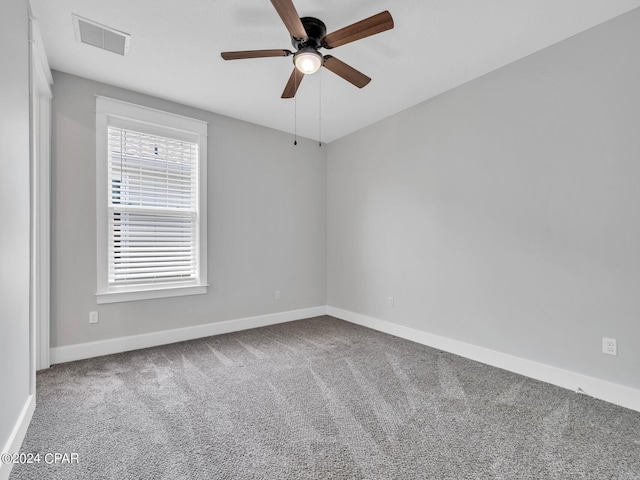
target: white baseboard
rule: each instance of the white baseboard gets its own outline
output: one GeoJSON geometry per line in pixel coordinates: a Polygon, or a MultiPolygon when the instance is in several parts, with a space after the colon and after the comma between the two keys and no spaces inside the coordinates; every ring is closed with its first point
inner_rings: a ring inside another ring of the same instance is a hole
{"type": "Polygon", "coordinates": [[[51,364],[61,363],[117,353],[167,344],[238,331],[324,315],[326,311],[326,306],[319,306],[310,308],[231,320],[150,333],[59,347],[50,348],[51,364]]]}
{"type": "MultiPolygon", "coordinates": [[[[19,453],[23,441],[35,409],[35,395],[29,395],[26,400],[22,410],[6,443],[0,453],[19,453]]],[[[8,480],[13,464],[0,462],[0,480],[8,480]]]]}
{"type": "Polygon", "coordinates": [[[232,320],[100,341],[53,348],[51,350],[51,364],[61,363],[199,338],[238,331],[329,314],[334,317],[474,360],[486,364],[575,391],[580,391],[593,397],[640,412],[640,390],[577,373],[441,336],[330,306],[319,306],[310,308],[232,320]]]}
{"type": "Polygon", "coordinates": [[[325,314],[347,321],[454,354],[571,390],[578,391],[599,399],[634,410],[640,411],[640,390],[635,389],[581,374],[470,344],[367,316],[333,307],[327,305],[325,314]]]}

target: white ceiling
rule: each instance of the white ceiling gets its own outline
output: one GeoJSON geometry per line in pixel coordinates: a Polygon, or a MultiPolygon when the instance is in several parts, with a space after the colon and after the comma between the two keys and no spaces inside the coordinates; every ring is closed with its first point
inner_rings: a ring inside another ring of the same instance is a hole
{"type": "Polygon", "coordinates": [[[55,69],[178,102],[288,132],[294,131],[294,108],[297,102],[297,131],[300,136],[318,139],[321,97],[322,141],[329,142],[605,21],[640,6],[640,0],[323,0],[294,0],[299,15],[321,18],[330,32],[384,10],[390,10],[395,22],[395,29],[331,50],[331,54],[371,77],[372,83],[360,90],[325,69],[305,78],[298,91],[297,100],[282,100],[280,96],[292,70],[292,57],[226,61],[221,59],[219,52],[256,49],[292,49],[288,32],[270,2],[265,0],[31,0],[34,14],[39,21],[50,65],[55,69]],[[72,13],[131,34],[130,51],[125,57],[75,42],[72,13]]]}

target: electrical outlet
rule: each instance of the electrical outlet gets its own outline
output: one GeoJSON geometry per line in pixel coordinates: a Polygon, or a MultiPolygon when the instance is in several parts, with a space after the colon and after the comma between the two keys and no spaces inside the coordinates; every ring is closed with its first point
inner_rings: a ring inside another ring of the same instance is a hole
{"type": "Polygon", "coordinates": [[[281,292],[280,290],[276,290],[275,293],[275,300],[280,300],[281,298],[281,292]]]}
{"type": "Polygon", "coordinates": [[[605,354],[617,356],[617,340],[612,338],[603,337],[602,342],[602,353],[605,354]]]}
{"type": "Polygon", "coordinates": [[[394,297],[388,297],[387,306],[393,308],[395,304],[395,302],[394,297]]]}
{"type": "Polygon", "coordinates": [[[98,312],[96,311],[91,311],[89,315],[89,323],[91,324],[95,324],[99,322],[98,316],[98,312]]]}

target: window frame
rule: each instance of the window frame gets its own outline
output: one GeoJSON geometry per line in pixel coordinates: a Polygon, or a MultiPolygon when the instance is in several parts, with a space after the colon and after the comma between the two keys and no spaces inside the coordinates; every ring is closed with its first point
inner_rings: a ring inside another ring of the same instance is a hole
{"type": "Polygon", "coordinates": [[[97,255],[97,284],[96,299],[98,304],[112,303],[208,293],[207,275],[207,137],[208,123],[203,121],[106,97],[96,96],[96,221],[97,255]],[[115,288],[108,286],[108,248],[109,242],[108,213],[110,189],[108,183],[108,129],[109,125],[127,128],[161,136],[192,141],[197,144],[198,156],[196,190],[196,205],[197,223],[195,240],[197,255],[197,279],[193,282],[176,282],[172,283],[123,286],[115,288]]]}

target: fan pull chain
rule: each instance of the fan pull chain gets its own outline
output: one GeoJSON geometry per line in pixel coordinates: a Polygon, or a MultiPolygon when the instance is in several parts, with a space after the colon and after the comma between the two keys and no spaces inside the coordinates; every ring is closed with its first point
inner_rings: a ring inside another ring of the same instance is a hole
{"type": "MultiPolygon", "coordinates": [[[[297,95],[294,94],[294,146],[297,146],[297,95]]],[[[297,92],[297,72],[295,72],[294,75],[294,82],[295,88],[294,92],[298,93],[297,92]]]]}
{"type": "Polygon", "coordinates": [[[319,77],[319,124],[318,122],[319,130],[319,134],[318,139],[319,143],[319,147],[322,147],[322,71],[318,71],[319,77]]]}

